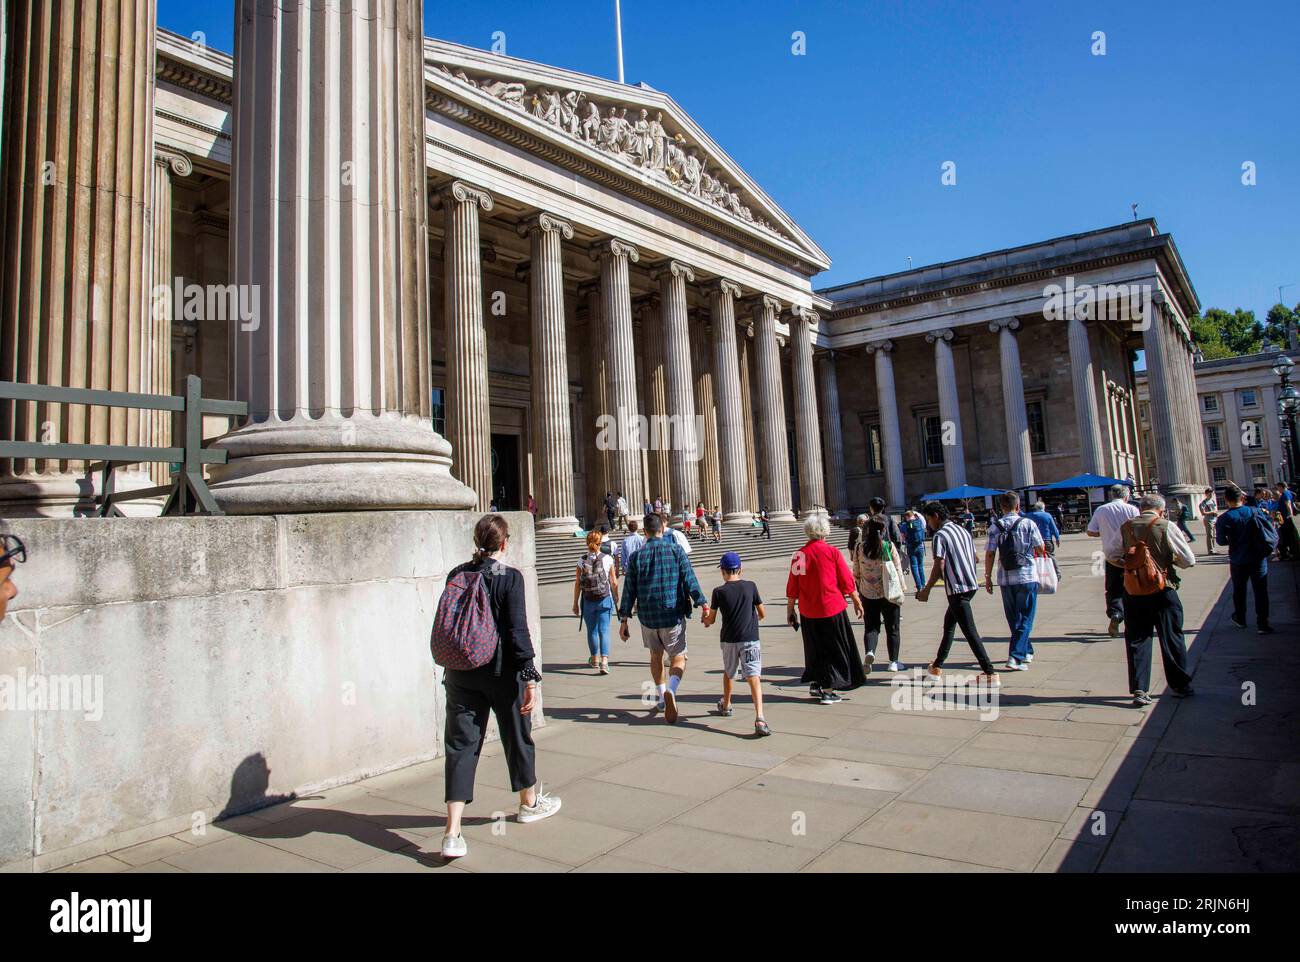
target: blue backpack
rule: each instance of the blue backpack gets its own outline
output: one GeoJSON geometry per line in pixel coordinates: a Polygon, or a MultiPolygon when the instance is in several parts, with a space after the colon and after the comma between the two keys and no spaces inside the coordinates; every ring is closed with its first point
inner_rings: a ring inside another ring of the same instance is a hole
{"type": "Polygon", "coordinates": [[[1279,541],[1279,534],[1272,520],[1263,509],[1255,508],[1248,523],[1247,538],[1255,556],[1261,559],[1270,557],[1277,548],[1279,541]]]}

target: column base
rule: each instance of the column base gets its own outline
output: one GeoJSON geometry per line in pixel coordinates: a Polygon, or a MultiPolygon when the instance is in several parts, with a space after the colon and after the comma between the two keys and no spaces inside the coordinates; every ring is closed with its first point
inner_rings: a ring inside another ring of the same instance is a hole
{"type": "Polygon", "coordinates": [[[534,523],[538,535],[554,535],[572,536],[574,532],[583,529],[576,517],[558,517],[552,518],[539,519],[534,523]]]}
{"type": "Polygon", "coordinates": [[[756,517],[755,513],[748,511],[740,511],[738,512],[724,513],[723,520],[724,524],[741,526],[740,525],[748,526],[752,524],[756,517]]]}
{"type": "Polygon", "coordinates": [[[797,520],[793,511],[788,509],[783,510],[769,511],[769,520],[773,522],[793,522],[797,520]]]}
{"type": "MultiPolygon", "coordinates": [[[[98,510],[97,498],[100,492],[100,472],[96,470],[86,475],[61,473],[25,475],[0,479],[0,518],[53,518],[94,517],[98,510]]],[[[156,486],[145,471],[120,469],[115,472],[115,490],[118,495],[156,486]]],[[[158,517],[164,502],[164,498],[150,498],[142,500],[118,502],[118,508],[128,517],[158,517]]]]}
{"type": "Polygon", "coordinates": [[[451,475],[451,445],[421,419],[394,414],[374,415],[367,413],[345,417],[332,413],[316,420],[304,417],[256,422],[216,440],[211,447],[229,450],[230,462],[210,467],[210,488],[222,511],[236,515],[370,510],[473,509],[479,504],[477,494],[451,475]]]}

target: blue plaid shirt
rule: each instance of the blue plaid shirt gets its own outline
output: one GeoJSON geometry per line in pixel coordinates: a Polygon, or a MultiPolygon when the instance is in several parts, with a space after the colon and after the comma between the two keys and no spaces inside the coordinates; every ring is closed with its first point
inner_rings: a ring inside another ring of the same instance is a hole
{"type": "Polygon", "coordinates": [[[635,602],[640,623],[646,628],[668,628],[677,624],[692,611],[692,604],[703,607],[708,604],[690,563],[685,554],[674,541],[664,537],[651,538],[630,558],[625,575],[619,609],[620,620],[628,618],[635,602]]]}

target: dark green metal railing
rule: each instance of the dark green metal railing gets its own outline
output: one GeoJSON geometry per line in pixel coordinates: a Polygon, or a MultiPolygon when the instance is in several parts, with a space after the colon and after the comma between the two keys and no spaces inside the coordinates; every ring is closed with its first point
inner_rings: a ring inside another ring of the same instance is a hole
{"type": "Polygon", "coordinates": [[[202,384],[200,377],[190,374],[185,380],[184,396],[158,395],[73,388],[0,381],[0,400],[84,405],[159,411],[183,414],[185,443],[180,447],[55,443],[0,440],[0,459],[78,461],[102,464],[98,516],[124,516],[117,503],[167,495],[161,515],[207,514],[223,515],[203,477],[204,464],[226,464],[229,452],[202,447],[202,415],[207,414],[246,417],[248,410],[246,402],[205,399],[201,396],[202,384]],[[139,463],[179,463],[179,470],[173,484],[118,493],[114,489],[114,469],[139,463]]]}

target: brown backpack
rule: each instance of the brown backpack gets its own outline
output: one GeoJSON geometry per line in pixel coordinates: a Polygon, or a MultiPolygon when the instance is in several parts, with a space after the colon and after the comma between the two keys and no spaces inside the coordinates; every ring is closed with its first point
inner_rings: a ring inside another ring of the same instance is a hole
{"type": "Polygon", "coordinates": [[[1139,535],[1137,527],[1131,519],[1123,526],[1128,544],[1125,549],[1123,559],[1123,585],[1126,594],[1137,596],[1153,595],[1162,591],[1167,587],[1166,573],[1157,562],[1144,536],[1149,533],[1154,522],[1145,526],[1143,532],[1139,535]]]}

